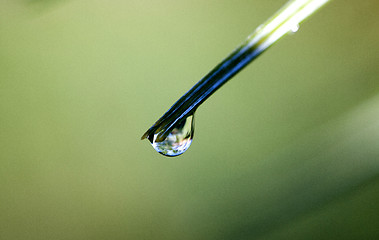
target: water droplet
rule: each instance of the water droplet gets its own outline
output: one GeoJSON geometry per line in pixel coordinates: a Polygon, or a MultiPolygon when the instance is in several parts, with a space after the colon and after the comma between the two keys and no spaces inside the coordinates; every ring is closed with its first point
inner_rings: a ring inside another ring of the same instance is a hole
{"type": "Polygon", "coordinates": [[[158,133],[154,135],[153,139],[150,139],[152,145],[155,150],[160,153],[166,156],[172,157],[177,156],[185,152],[191,145],[194,133],[194,115],[191,115],[184,120],[178,123],[168,136],[162,141],[158,142],[156,140],[158,133]]]}
{"type": "Polygon", "coordinates": [[[300,25],[299,27],[299,24],[295,24],[297,25],[292,26],[290,30],[290,33],[296,33],[299,29],[300,25]]]}

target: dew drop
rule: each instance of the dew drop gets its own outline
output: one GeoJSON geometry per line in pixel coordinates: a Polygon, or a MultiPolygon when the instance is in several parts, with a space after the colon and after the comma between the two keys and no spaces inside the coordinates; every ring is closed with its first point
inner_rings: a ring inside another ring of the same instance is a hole
{"type": "Polygon", "coordinates": [[[295,24],[297,25],[292,26],[290,30],[290,33],[296,33],[299,29],[300,28],[299,24],[295,24]]]}
{"type": "Polygon", "coordinates": [[[186,151],[191,145],[194,133],[194,115],[191,115],[184,120],[178,123],[172,131],[164,140],[160,142],[156,141],[158,133],[155,134],[151,142],[152,146],[157,152],[169,157],[172,157],[180,155],[186,151]]]}

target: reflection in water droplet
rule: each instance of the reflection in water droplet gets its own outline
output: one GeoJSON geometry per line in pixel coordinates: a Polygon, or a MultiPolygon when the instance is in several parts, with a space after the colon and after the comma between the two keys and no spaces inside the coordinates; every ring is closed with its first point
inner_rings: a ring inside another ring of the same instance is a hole
{"type": "Polygon", "coordinates": [[[154,149],[158,152],[166,156],[172,157],[177,156],[183,153],[190,147],[194,133],[194,115],[191,115],[184,120],[178,123],[172,131],[163,141],[157,142],[156,140],[158,133],[155,134],[151,142],[154,149]]]}

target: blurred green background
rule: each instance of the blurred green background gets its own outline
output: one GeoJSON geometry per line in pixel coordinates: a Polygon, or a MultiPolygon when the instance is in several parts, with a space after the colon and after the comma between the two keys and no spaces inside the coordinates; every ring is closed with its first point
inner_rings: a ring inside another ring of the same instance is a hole
{"type": "Polygon", "coordinates": [[[141,135],[186,91],[239,44],[258,26],[286,2],[257,0],[243,1],[198,0],[184,1],[91,1],[87,0],[21,1],[4,0],[0,5],[0,239],[379,239],[379,45],[379,5],[376,0],[354,1],[333,1],[303,23],[296,34],[286,36],[228,83],[198,109],[196,116],[195,138],[190,149],[178,158],[166,158],[156,153],[147,141],[140,141],[141,135]]]}

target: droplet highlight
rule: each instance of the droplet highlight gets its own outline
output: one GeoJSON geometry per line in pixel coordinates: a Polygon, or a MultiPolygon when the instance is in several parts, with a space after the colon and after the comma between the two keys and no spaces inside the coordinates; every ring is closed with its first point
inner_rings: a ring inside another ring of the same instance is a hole
{"type": "Polygon", "coordinates": [[[297,25],[292,26],[290,30],[290,33],[296,33],[299,29],[300,28],[299,24],[295,24],[297,25]]]}
{"type": "Polygon", "coordinates": [[[159,132],[155,134],[152,140],[150,139],[152,145],[155,150],[159,153],[166,156],[171,157],[177,156],[183,154],[191,145],[194,133],[194,115],[191,115],[184,120],[175,125],[174,129],[169,134],[163,141],[156,141],[159,132]]]}

